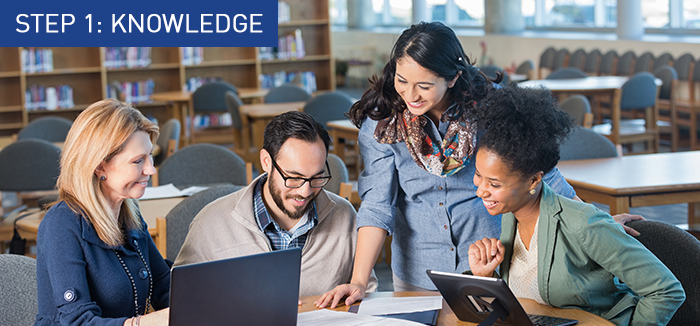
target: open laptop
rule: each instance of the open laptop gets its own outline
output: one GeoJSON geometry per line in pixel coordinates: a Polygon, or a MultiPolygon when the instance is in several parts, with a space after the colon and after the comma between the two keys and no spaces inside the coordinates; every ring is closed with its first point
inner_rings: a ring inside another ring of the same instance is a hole
{"type": "Polygon", "coordinates": [[[287,325],[296,326],[298,307],[301,255],[301,248],[291,249],[202,263],[173,267],[171,274],[170,301],[170,326],[191,325],[287,325]]]}
{"type": "Polygon", "coordinates": [[[528,315],[524,310],[506,283],[501,279],[426,270],[428,275],[457,317],[461,320],[487,326],[493,325],[560,326],[575,325],[579,321],[565,318],[537,315],[528,315]]]}

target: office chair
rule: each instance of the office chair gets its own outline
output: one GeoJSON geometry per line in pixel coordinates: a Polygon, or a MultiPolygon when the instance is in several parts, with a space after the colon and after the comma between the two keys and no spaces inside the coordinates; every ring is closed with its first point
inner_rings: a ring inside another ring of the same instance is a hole
{"type": "Polygon", "coordinates": [[[38,310],[38,302],[36,272],[36,260],[25,256],[9,254],[0,254],[0,291],[3,295],[0,296],[0,325],[33,325],[35,321],[38,310]]]}
{"type": "Polygon", "coordinates": [[[21,129],[17,136],[17,140],[30,139],[42,139],[53,143],[60,142],[64,142],[72,125],[72,121],[62,117],[54,116],[49,116],[43,117],[31,121],[28,125],[21,129]]]}
{"type": "Polygon", "coordinates": [[[243,159],[233,152],[222,146],[204,143],[187,146],[179,150],[165,160],[158,169],[157,182],[153,184],[165,185],[171,183],[180,188],[198,185],[209,185],[227,183],[237,185],[246,185],[248,180],[246,164],[243,159]]]}
{"type": "Polygon", "coordinates": [[[560,146],[560,161],[603,158],[615,157],[619,155],[615,144],[604,136],[590,129],[576,126],[560,146]]]}
{"type": "Polygon", "coordinates": [[[292,84],[287,84],[271,89],[268,94],[264,98],[264,103],[277,103],[292,102],[307,101],[311,98],[310,94],[300,87],[292,84]]]}

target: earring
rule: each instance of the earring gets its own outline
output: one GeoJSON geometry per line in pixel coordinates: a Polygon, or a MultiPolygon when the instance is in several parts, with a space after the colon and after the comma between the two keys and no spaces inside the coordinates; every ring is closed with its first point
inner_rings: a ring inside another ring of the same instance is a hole
{"type": "Polygon", "coordinates": [[[528,192],[532,195],[534,195],[536,192],[536,190],[534,189],[532,189],[528,192]]]}
{"type": "Polygon", "coordinates": [[[106,179],[106,177],[104,176],[100,176],[100,180],[103,181],[107,180],[106,179]]]}

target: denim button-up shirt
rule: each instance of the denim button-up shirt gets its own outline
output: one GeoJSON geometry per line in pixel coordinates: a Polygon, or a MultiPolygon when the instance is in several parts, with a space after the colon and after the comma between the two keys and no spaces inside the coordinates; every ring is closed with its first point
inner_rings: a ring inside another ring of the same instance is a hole
{"type": "MultiPolygon", "coordinates": [[[[387,230],[393,236],[392,249],[392,271],[402,280],[413,285],[429,289],[436,289],[426,274],[427,269],[449,272],[461,272],[469,269],[468,258],[468,246],[483,237],[496,238],[500,236],[501,216],[491,216],[477,196],[473,178],[475,172],[474,159],[454,175],[445,178],[431,174],[416,164],[409,153],[405,143],[382,144],[373,139],[377,121],[366,118],[360,130],[358,139],[365,167],[358,181],[359,193],[362,203],[357,216],[357,227],[374,226],[387,230]]],[[[542,178],[558,193],[569,198],[576,196],[574,191],[556,168],[542,178]]],[[[449,123],[442,123],[437,127],[430,120],[425,128],[431,138],[440,143],[449,123]]]]}

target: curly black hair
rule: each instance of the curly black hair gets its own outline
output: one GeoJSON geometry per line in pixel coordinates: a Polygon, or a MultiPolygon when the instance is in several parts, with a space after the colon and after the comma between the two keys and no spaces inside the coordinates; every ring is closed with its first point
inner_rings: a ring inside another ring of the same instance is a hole
{"type": "Polygon", "coordinates": [[[516,84],[493,90],[485,98],[477,103],[478,124],[482,132],[478,141],[478,148],[488,150],[499,156],[506,164],[510,171],[526,176],[532,175],[540,171],[547,173],[555,167],[560,158],[559,151],[560,144],[567,136],[573,125],[571,116],[558,108],[558,103],[549,90],[543,89],[519,88],[516,84]]]}

